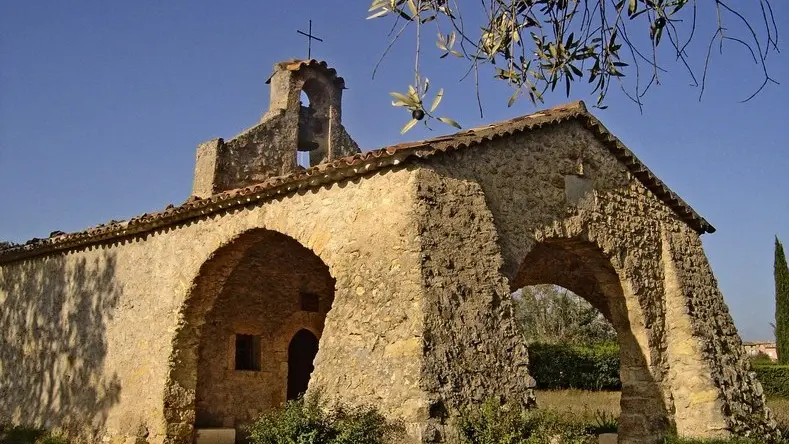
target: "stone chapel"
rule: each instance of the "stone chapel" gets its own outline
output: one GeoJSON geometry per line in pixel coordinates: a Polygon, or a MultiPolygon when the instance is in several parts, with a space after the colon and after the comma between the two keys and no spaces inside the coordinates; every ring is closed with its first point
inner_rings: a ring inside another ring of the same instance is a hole
{"type": "Polygon", "coordinates": [[[653,443],[670,430],[698,438],[753,433],[777,437],[776,428],[702,248],[700,236],[715,228],[661,181],[579,102],[446,136],[362,152],[342,124],[341,102],[345,81],[323,61],[293,60],[276,64],[270,80],[270,105],[259,123],[234,138],[209,140],[197,148],[193,193],[183,204],[75,233],[53,232],[50,237],[0,250],[0,420],[63,430],[79,442],[188,444],[204,429],[236,429],[307,390],[351,404],[375,404],[387,417],[404,422],[411,443],[449,442],[459,410],[494,397],[525,405],[534,404],[526,345],[515,329],[510,294],[525,285],[558,284],[582,296],[603,313],[616,329],[621,349],[622,412],[619,431],[620,443],[653,443]],[[309,168],[297,165],[297,153],[308,153],[309,168]],[[302,91],[309,97],[309,107],[299,101],[302,91]]]}

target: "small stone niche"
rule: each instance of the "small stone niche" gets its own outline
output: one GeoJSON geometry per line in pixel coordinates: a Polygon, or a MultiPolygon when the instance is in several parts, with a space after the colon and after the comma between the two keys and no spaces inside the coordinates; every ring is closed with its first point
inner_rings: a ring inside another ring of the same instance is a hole
{"type": "Polygon", "coordinates": [[[239,334],[235,334],[235,370],[242,371],[260,371],[261,367],[260,344],[261,337],[257,335],[239,334]]]}

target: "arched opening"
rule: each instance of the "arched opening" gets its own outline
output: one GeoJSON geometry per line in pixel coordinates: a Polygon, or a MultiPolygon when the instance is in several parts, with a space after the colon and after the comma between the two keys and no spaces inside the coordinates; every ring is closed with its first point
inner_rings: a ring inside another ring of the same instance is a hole
{"type": "Polygon", "coordinates": [[[310,168],[310,151],[317,148],[317,144],[306,129],[309,125],[310,117],[315,111],[311,106],[309,98],[306,92],[303,89],[300,94],[300,125],[298,143],[298,148],[296,154],[296,161],[299,166],[306,168],[310,168]]]}
{"type": "Polygon", "coordinates": [[[639,303],[634,297],[627,297],[617,273],[604,253],[588,242],[566,240],[538,243],[524,259],[512,284],[512,290],[534,285],[547,284],[563,287],[582,297],[603,315],[614,328],[619,349],[621,391],[619,425],[618,430],[620,442],[656,442],[669,430],[670,425],[662,391],[652,372],[647,334],[639,303]]]}
{"type": "Polygon", "coordinates": [[[333,303],[335,282],[327,266],[318,256],[295,240],[280,233],[261,229],[248,232],[216,251],[202,267],[182,312],[184,321],[175,338],[170,378],[165,403],[165,413],[174,443],[184,441],[193,428],[240,428],[252,421],[262,412],[280,405],[287,399],[289,352],[290,340],[298,330],[312,332],[314,351],[323,328],[325,318],[333,303]]]}
{"type": "Polygon", "coordinates": [[[298,331],[290,342],[288,351],[287,399],[292,400],[297,398],[301,395],[306,392],[313,368],[313,362],[318,350],[318,338],[311,332],[305,329],[298,331]]]}
{"type": "Polygon", "coordinates": [[[322,161],[324,156],[328,152],[329,134],[329,121],[330,107],[327,86],[315,78],[306,80],[300,93],[299,125],[297,147],[297,164],[305,168],[316,165],[322,161]]]}

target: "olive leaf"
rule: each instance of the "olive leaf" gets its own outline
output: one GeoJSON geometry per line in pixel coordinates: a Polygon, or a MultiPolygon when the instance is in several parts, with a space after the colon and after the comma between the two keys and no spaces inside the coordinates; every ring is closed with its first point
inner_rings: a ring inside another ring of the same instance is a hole
{"type": "Polygon", "coordinates": [[[401,135],[404,134],[412,128],[419,122],[415,119],[411,119],[404,125],[400,132],[401,135]]]}
{"type": "Polygon", "coordinates": [[[771,83],[776,83],[770,76],[766,64],[769,53],[778,51],[777,27],[771,0],[757,0],[754,7],[737,6],[732,2],[697,0],[495,0],[481,3],[439,0],[372,0],[368,10],[370,19],[383,17],[394,21],[393,26],[403,26],[391,39],[384,56],[406,29],[416,30],[416,55],[413,68],[415,93],[410,90],[406,93],[410,100],[395,100],[394,105],[424,111],[422,103],[427,93],[427,80],[423,86],[420,60],[429,51],[420,43],[424,36],[436,36],[437,57],[444,59],[451,55],[470,64],[462,70],[467,74],[474,72],[475,84],[479,88],[479,68],[488,65],[494,78],[503,81],[514,90],[507,103],[511,107],[522,94],[535,104],[542,102],[544,92],[558,88],[567,95],[573,94],[573,88],[581,87],[597,99],[597,106],[601,106],[612,86],[618,86],[641,107],[641,98],[649,88],[662,83],[660,77],[670,72],[663,67],[659,55],[667,54],[682,67],[703,93],[712,50],[730,42],[745,46],[760,72],[762,82],[749,100],[771,83]],[[706,53],[694,50],[690,43],[705,40],[706,53]],[[483,7],[475,13],[463,15],[460,11],[461,4],[466,8],[483,7]],[[699,37],[702,31],[709,32],[711,39],[699,37]],[[636,73],[635,78],[621,81],[629,73],[636,73]],[[425,27],[430,27],[436,31],[428,34],[425,27]],[[733,19],[738,26],[728,25],[733,19]],[[636,38],[647,34],[649,39],[636,38]],[[586,76],[587,82],[577,82],[586,76]]]}
{"type": "Polygon", "coordinates": [[[430,110],[431,113],[435,111],[437,108],[443,97],[444,92],[443,88],[438,91],[431,105],[430,110]]]}
{"type": "Polygon", "coordinates": [[[438,120],[448,125],[455,127],[459,129],[463,129],[462,128],[457,122],[452,119],[445,117],[438,117],[438,120]]]}

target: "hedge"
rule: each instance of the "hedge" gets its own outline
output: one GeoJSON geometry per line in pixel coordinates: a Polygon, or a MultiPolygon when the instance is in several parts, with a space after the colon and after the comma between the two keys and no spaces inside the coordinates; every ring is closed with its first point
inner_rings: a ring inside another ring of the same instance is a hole
{"type": "Polygon", "coordinates": [[[757,374],[757,376],[762,385],[765,394],[769,397],[785,398],[789,399],[789,365],[764,364],[753,365],[753,369],[757,374]]]}
{"type": "Polygon", "coordinates": [[[536,343],[529,346],[529,368],[530,374],[536,381],[538,389],[562,389],[571,388],[589,390],[619,390],[621,386],[619,375],[619,348],[617,344],[601,344],[589,346],[585,346],[562,344],[544,344],[536,343]]]}
{"type": "MultiPolygon", "coordinates": [[[[564,389],[571,388],[587,390],[621,390],[619,375],[619,348],[617,344],[603,344],[588,346],[561,344],[548,344],[536,343],[529,346],[529,373],[536,381],[538,389],[564,389]]],[[[753,364],[753,369],[762,385],[765,394],[769,397],[789,399],[789,365],[767,364],[753,364]]]]}

